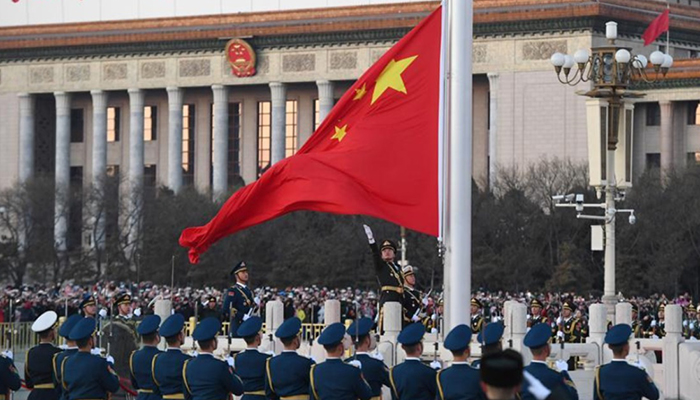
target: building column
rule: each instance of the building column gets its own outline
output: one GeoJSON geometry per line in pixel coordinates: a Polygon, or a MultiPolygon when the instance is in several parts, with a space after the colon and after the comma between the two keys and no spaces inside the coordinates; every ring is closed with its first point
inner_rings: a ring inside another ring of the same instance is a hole
{"type": "Polygon", "coordinates": [[[286,87],[284,83],[276,82],[272,82],[269,84],[271,91],[271,166],[285,158],[286,115],[286,87]]]}
{"type": "Polygon", "coordinates": [[[494,185],[497,175],[497,138],[498,104],[498,73],[488,73],[487,76],[489,80],[489,129],[488,152],[489,160],[488,164],[489,184],[489,190],[493,190],[494,185]]]}
{"type": "Polygon", "coordinates": [[[169,110],[168,135],[168,186],[176,195],[181,189],[183,180],[182,171],[182,126],[183,90],[177,87],[167,87],[169,110]]]}
{"type": "Polygon", "coordinates": [[[228,105],[228,87],[220,85],[212,85],[213,97],[213,109],[214,115],[212,132],[213,136],[213,181],[212,194],[214,200],[221,200],[222,196],[226,194],[228,186],[228,128],[229,124],[228,105]]]}
{"type": "Polygon", "coordinates": [[[62,92],[55,92],[56,116],[55,170],[55,215],[54,238],[55,248],[60,252],[65,252],[67,248],[68,215],[69,209],[70,169],[70,139],[71,117],[71,97],[70,93],[62,92]]]}
{"type": "Polygon", "coordinates": [[[128,236],[127,256],[133,263],[135,250],[139,248],[138,242],[140,237],[141,219],[141,212],[143,201],[144,163],[144,110],[145,94],[143,90],[139,89],[128,89],[129,98],[130,120],[129,127],[129,165],[128,169],[129,185],[129,203],[127,223],[129,224],[127,228],[128,236]]]}
{"type": "Polygon", "coordinates": [[[674,166],[673,157],[673,109],[671,101],[659,101],[660,113],[660,162],[661,170],[668,171],[674,166]]]}
{"type": "Polygon", "coordinates": [[[318,88],[319,108],[319,123],[323,121],[327,116],[330,112],[333,107],[334,103],[333,88],[333,82],[325,80],[320,80],[316,82],[318,88]]]}
{"type": "Polygon", "coordinates": [[[92,134],[92,187],[95,192],[94,199],[95,203],[91,205],[92,218],[91,223],[94,229],[93,234],[93,246],[103,249],[106,237],[105,233],[106,221],[106,215],[104,208],[104,196],[107,162],[107,108],[108,94],[101,90],[91,90],[92,104],[92,119],[93,123],[92,134]]]}
{"type": "Polygon", "coordinates": [[[24,183],[34,175],[34,147],[35,139],[34,112],[35,108],[34,103],[34,97],[26,92],[18,94],[20,103],[19,106],[20,115],[19,122],[19,131],[20,135],[19,142],[19,182],[24,183]]]}

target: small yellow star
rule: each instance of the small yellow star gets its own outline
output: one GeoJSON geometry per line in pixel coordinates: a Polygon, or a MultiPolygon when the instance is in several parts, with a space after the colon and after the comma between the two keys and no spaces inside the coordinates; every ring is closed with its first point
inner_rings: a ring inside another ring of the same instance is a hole
{"type": "Polygon", "coordinates": [[[355,95],[353,99],[354,100],[359,100],[363,98],[367,92],[366,87],[366,83],[362,85],[363,86],[355,90],[355,95]]]}
{"type": "Polygon", "coordinates": [[[393,59],[386,66],[377,79],[373,93],[371,103],[372,104],[388,89],[390,88],[405,94],[407,93],[401,74],[405,71],[418,56],[408,57],[397,61],[393,59]]]}
{"type": "Polygon", "coordinates": [[[340,143],[346,135],[347,134],[346,130],[348,125],[346,124],[341,128],[340,129],[337,125],[335,128],[335,133],[332,137],[331,139],[337,139],[340,143]]]}

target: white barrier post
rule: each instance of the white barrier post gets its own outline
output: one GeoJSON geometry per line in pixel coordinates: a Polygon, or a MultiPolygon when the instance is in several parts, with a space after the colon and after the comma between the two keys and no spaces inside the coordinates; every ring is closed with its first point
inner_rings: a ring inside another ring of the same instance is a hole
{"type": "Polygon", "coordinates": [[[523,346],[523,341],[527,331],[527,306],[518,302],[515,302],[511,307],[511,320],[512,328],[510,329],[513,348],[522,354],[526,365],[531,359],[531,352],[523,346]]]}
{"type": "Polygon", "coordinates": [[[398,302],[388,302],[383,305],[383,326],[384,332],[380,339],[383,344],[379,346],[379,350],[384,358],[385,363],[390,366],[398,364],[405,359],[405,354],[398,343],[397,338],[402,328],[402,305],[398,302]]]}
{"type": "Polygon", "coordinates": [[[615,324],[620,324],[624,323],[625,324],[632,325],[632,305],[626,302],[623,302],[616,304],[615,319],[615,324]]]}
{"type": "Polygon", "coordinates": [[[273,336],[274,334],[284,320],[284,310],[283,303],[278,300],[274,300],[267,303],[265,307],[265,313],[266,333],[261,345],[261,350],[272,350],[277,354],[281,353],[283,348],[281,342],[273,336]]]}
{"type": "Polygon", "coordinates": [[[605,334],[607,333],[607,307],[603,304],[594,304],[590,306],[590,334],[586,341],[588,343],[595,343],[599,346],[600,350],[598,357],[602,364],[609,362],[612,358],[612,352],[608,349],[604,347],[605,334]]]}
{"type": "MultiPolygon", "coordinates": [[[[161,318],[161,324],[171,315],[172,311],[172,304],[171,300],[166,300],[160,299],[155,302],[154,307],[154,314],[157,315],[161,318]]],[[[161,338],[161,340],[159,344],[159,348],[163,350],[167,347],[165,342],[165,338],[161,338]]]]}
{"type": "Polygon", "coordinates": [[[666,334],[663,340],[663,359],[665,387],[663,389],[664,397],[668,399],[675,399],[679,397],[679,383],[678,378],[680,373],[679,368],[679,343],[683,343],[682,330],[682,309],[680,305],[667,305],[665,308],[665,324],[666,334]]]}
{"type": "Polygon", "coordinates": [[[334,323],[341,322],[341,305],[340,301],[336,300],[326,300],[324,304],[324,325],[327,326],[334,323]]]}

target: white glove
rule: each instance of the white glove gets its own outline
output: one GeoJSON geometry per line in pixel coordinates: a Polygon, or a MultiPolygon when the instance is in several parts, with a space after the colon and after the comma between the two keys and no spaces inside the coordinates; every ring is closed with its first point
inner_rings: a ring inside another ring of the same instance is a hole
{"type": "Polygon", "coordinates": [[[433,321],[435,321],[437,317],[437,314],[432,314],[431,319],[433,321]]]}
{"type": "Polygon", "coordinates": [[[694,330],[695,328],[695,323],[693,322],[692,321],[689,325],[689,329],[694,330]]]}
{"type": "Polygon", "coordinates": [[[440,362],[441,361],[435,360],[430,363],[430,367],[436,370],[442,369],[441,368],[442,366],[440,362]]]}
{"type": "Polygon", "coordinates": [[[102,349],[100,348],[92,348],[90,352],[91,352],[92,355],[101,355],[102,351],[102,349]]]}
{"type": "Polygon", "coordinates": [[[348,364],[361,369],[362,367],[362,363],[358,360],[351,360],[353,361],[349,361],[348,364]]]}
{"type": "Polygon", "coordinates": [[[258,306],[260,306],[260,298],[256,296],[255,298],[254,296],[254,303],[258,306]]]}
{"type": "Polygon", "coordinates": [[[5,357],[11,360],[13,360],[13,353],[10,349],[6,350],[1,353],[0,354],[5,357]]]}
{"type": "Polygon", "coordinates": [[[565,337],[564,333],[562,331],[558,331],[556,335],[559,338],[564,339],[565,337]]]}
{"type": "Polygon", "coordinates": [[[107,318],[107,310],[103,308],[98,312],[98,313],[100,317],[104,318],[103,319],[107,318]]]}
{"type": "Polygon", "coordinates": [[[527,314],[526,317],[527,320],[531,319],[531,315],[529,314],[527,314]]]}
{"type": "Polygon", "coordinates": [[[136,317],[140,317],[142,312],[141,309],[142,308],[136,308],[133,313],[136,317]]]}
{"type": "Polygon", "coordinates": [[[555,363],[555,365],[558,371],[560,372],[564,371],[568,371],[568,364],[566,361],[562,360],[556,360],[555,363]]]}
{"type": "Polygon", "coordinates": [[[528,381],[528,391],[538,400],[545,400],[552,392],[544,386],[541,381],[537,379],[528,372],[524,370],[523,374],[524,378],[528,381]]]}
{"type": "Polygon", "coordinates": [[[227,356],[225,360],[231,368],[234,368],[234,358],[230,356],[227,356]]]}
{"type": "Polygon", "coordinates": [[[107,355],[106,360],[109,363],[113,365],[114,363],[114,359],[111,355],[107,355]]]}
{"type": "Polygon", "coordinates": [[[660,339],[658,338],[660,337],[655,334],[653,334],[651,338],[654,339],[660,339]]]}
{"type": "Polygon", "coordinates": [[[410,319],[414,322],[419,322],[420,320],[420,318],[416,315],[415,315],[410,319]]]}
{"type": "Polygon", "coordinates": [[[651,324],[649,325],[653,327],[657,326],[657,322],[656,320],[652,320],[651,324]]]}
{"type": "Polygon", "coordinates": [[[688,326],[688,320],[684,320],[682,324],[685,328],[686,327],[688,326]]]}
{"type": "Polygon", "coordinates": [[[431,334],[437,334],[438,332],[437,328],[433,327],[432,329],[431,327],[431,334]]]}
{"type": "Polygon", "coordinates": [[[430,303],[429,302],[428,297],[424,297],[422,300],[422,304],[426,306],[430,303]]]}
{"type": "Polygon", "coordinates": [[[562,323],[562,318],[563,317],[559,316],[556,321],[557,326],[558,325],[562,323]]]}
{"type": "Polygon", "coordinates": [[[372,231],[370,227],[364,224],[363,223],[363,227],[366,235],[370,244],[374,244],[375,242],[372,231]]]}
{"type": "Polygon", "coordinates": [[[189,354],[193,357],[197,357],[198,356],[198,352],[195,350],[191,350],[189,354]]]}
{"type": "Polygon", "coordinates": [[[629,364],[641,369],[642,370],[646,371],[646,368],[644,366],[641,362],[642,361],[636,361],[630,362],[628,361],[629,364]]]}
{"type": "Polygon", "coordinates": [[[375,359],[380,361],[384,361],[383,355],[378,351],[371,353],[370,356],[375,359]]]}
{"type": "Polygon", "coordinates": [[[62,344],[58,346],[61,350],[65,350],[69,347],[65,344],[62,344]]]}
{"type": "Polygon", "coordinates": [[[243,314],[243,318],[242,316],[243,321],[246,321],[251,317],[247,314],[243,314]]]}

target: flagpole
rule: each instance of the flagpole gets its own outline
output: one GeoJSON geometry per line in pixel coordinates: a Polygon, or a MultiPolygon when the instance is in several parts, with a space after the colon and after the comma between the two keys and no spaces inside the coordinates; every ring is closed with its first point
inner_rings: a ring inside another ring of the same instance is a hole
{"type": "Polygon", "coordinates": [[[448,8],[449,43],[449,80],[448,115],[449,149],[447,154],[449,158],[448,187],[446,254],[445,271],[446,300],[445,304],[447,318],[444,331],[448,331],[459,324],[468,324],[470,320],[471,272],[471,219],[472,143],[472,73],[473,9],[472,0],[447,0],[448,8]]]}
{"type": "Polygon", "coordinates": [[[666,54],[671,55],[670,38],[670,5],[669,0],[667,0],[667,10],[669,10],[669,17],[668,15],[669,21],[669,26],[666,32],[666,54]]]}

